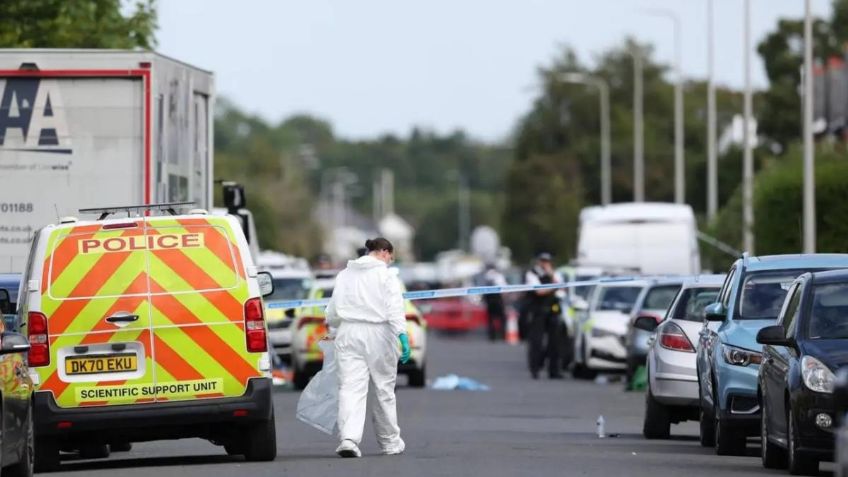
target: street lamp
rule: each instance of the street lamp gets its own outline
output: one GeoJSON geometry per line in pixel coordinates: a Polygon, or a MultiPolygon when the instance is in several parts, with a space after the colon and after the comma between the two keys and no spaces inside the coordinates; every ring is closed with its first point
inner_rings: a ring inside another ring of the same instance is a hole
{"type": "Polygon", "coordinates": [[[714,0],[708,0],[707,25],[708,74],[707,93],[707,209],[707,220],[711,221],[716,217],[718,208],[718,184],[716,138],[717,133],[716,114],[716,96],[714,78],[714,0]]]}
{"type": "Polygon", "coordinates": [[[634,173],[633,186],[634,202],[642,202],[645,200],[644,185],[644,133],[643,110],[643,66],[642,53],[641,48],[635,44],[632,52],[634,67],[633,91],[634,97],[633,101],[634,129],[633,150],[634,158],[634,173]]]}
{"type": "Polygon", "coordinates": [[[683,92],[683,78],[681,62],[682,52],[680,29],[681,22],[679,17],[674,11],[663,9],[647,9],[642,11],[646,14],[667,19],[672,22],[675,47],[675,75],[677,79],[674,89],[674,107],[675,179],[675,203],[685,203],[684,143],[683,92]]]}
{"type": "Polygon", "coordinates": [[[816,249],[815,187],[814,168],[815,155],[812,126],[813,116],[813,90],[814,84],[812,63],[813,59],[813,50],[811,0],[805,0],[804,39],[804,65],[803,84],[804,88],[803,149],[804,172],[803,179],[803,249],[805,253],[815,253],[816,249]]]}
{"type": "Polygon", "coordinates": [[[743,43],[744,55],[744,106],[743,149],[744,153],[743,160],[743,240],[744,250],[751,254],[754,254],[754,237],[753,184],[754,168],[751,132],[752,112],[751,65],[750,25],[751,21],[750,6],[750,0],[744,0],[744,39],[743,43]]]}
{"type": "Polygon", "coordinates": [[[611,203],[611,177],[610,144],[609,93],[608,83],[602,78],[575,72],[569,72],[558,75],[557,79],[562,82],[583,84],[593,86],[597,88],[599,93],[600,103],[601,122],[600,126],[601,146],[601,201],[602,205],[607,205],[611,203]]]}

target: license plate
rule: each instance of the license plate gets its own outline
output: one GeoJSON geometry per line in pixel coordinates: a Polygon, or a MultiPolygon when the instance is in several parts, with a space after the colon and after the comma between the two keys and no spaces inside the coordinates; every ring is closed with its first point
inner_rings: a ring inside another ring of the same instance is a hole
{"type": "Polygon", "coordinates": [[[109,373],[115,373],[134,372],[138,369],[137,355],[134,353],[123,353],[119,354],[100,355],[80,356],[70,356],[65,359],[65,371],[67,375],[83,375],[109,373]]]}

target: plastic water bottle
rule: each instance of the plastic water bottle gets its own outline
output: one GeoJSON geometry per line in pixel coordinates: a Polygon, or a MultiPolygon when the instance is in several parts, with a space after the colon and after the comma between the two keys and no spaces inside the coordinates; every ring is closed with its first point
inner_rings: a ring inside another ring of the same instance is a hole
{"type": "Polygon", "coordinates": [[[604,415],[600,415],[596,421],[597,431],[598,438],[604,438],[606,437],[605,428],[605,420],[603,416],[604,415]]]}

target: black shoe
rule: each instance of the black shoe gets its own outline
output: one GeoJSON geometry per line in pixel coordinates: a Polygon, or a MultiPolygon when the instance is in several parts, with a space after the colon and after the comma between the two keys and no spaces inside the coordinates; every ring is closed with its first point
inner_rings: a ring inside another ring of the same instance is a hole
{"type": "Polygon", "coordinates": [[[537,371],[531,371],[531,375],[532,379],[537,380],[539,377],[539,372],[537,371]]]}
{"type": "Polygon", "coordinates": [[[550,379],[555,380],[559,380],[564,379],[564,375],[560,373],[556,373],[554,374],[550,374],[549,377],[550,379]]]}

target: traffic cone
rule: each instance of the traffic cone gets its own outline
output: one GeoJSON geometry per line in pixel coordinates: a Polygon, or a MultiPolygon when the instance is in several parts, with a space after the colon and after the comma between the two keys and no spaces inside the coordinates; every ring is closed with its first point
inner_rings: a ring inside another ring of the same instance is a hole
{"type": "Polygon", "coordinates": [[[513,345],[517,345],[520,340],[519,335],[518,324],[517,311],[510,309],[507,313],[507,319],[505,333],[505,340],[508,344],[513,345]]]}

